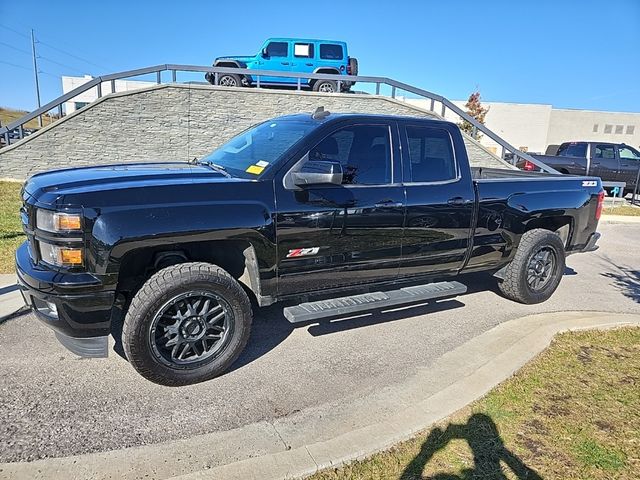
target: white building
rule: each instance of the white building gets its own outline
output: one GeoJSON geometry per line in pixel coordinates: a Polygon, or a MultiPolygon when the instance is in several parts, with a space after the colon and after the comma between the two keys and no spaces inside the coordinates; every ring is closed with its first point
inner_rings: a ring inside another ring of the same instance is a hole
{"type": "MultiPolygon", "coordinates": [[[[490,102],[482,102],[489,110],[484,121],[487,127],[515,147],[524,151],[544,153],[548,145],[557,145],[567,141],[604,141],[627,144],[636,147],[640,147],[640,113],[630,113],[561,109],[545,104],[533,104],[490,102]]],[[[65,103],[65,113],[69,114],[98,98],[97,88],[93,88],[76,97],[71,101],[65,103]]],[[[155,82],[115,80],[115,91],[125,91],[154,86],[155,82]]],[[[92,76],[76,77],[62,76],[63,93],[67,93],[87,82],[92,80],[92,76]]],[[[490,150],[500,156],[501,148],[484,134],[479,141],[490,150]]],[[[431,100],[400,98],[399,99],[428,110],[431,100]]],[[[102,82],[102,96],[112,92],[112,82],[102,82]]],[[[459,118],[448,109],[445,118],[454,122],[459,122],[459,118]]],[[[464,111],[466,101],[452,101],[464,111]]],[[[438,105],[435,110],[439,112],[438,105]]]]}
{"type": "MultiPolygon", "coordinates": [[[[638,148],[640,144],[640,113],[610,112],[554,108],[552,105],[491,102],[482,102],[483,106],[490,108],[484,121],[487,127],[515,147],[524,151],[544,153],[548,145],[557,145],[569,141],[604,141],[616,143],[624,143],[638,148]]],[[[479,141],[490,150],[499,155],[500,147],[486,136],[482,136],[479,141]]],[[[418,99],[405,99],[406,102],[424,108],[430,108],[430,100],[418,99]]],[[[447,109],[445,119],[459,123],[459,117],[447,109]]],[[[466,101],[453,101],[460,109],[465,110],[466,101]]],[[[435,111],[439,112],[437,104],[435,111]]]]}

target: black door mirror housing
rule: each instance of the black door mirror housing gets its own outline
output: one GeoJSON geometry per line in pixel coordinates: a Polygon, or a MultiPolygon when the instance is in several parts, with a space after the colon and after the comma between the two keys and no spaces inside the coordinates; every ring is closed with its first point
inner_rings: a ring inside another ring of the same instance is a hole
{"type": "Polygon", "coordinates": [[[266,46],[264,49],[263,47],[261,54],[263,58],[267,58],[268,56],[268,52],[266,46]]]}
{"type": "Polygon", "coordinates": [[[343,180],[343,173],[341,163],[333,161],[306,161],[298,172],[292,172],[292,179],[295,186],[302,187],[316,185],[329,185],[327,184],[341,185],[343,180]]]}

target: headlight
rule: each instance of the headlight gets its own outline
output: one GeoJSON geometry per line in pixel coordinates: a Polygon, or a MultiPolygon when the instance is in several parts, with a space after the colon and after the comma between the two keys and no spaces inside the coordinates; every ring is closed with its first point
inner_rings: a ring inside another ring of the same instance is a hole
{"type": "Polygon", "coordinates": [[[39,242],[40,250],[40,254],[43,261],[53,265],[65,267],[78,266],[82,266],[83,262],[83,250],[80,248],[72,248],[53,245],[45,242],[39,242]]]}
{"type": "Polygon", "coordinates": [[[38,209],[36,215],[36,226],[41,230],[52,232],[62,232],[81,231],[81,216],[78,214],[74,214],[55,212],[48,210],[38,209]]]}

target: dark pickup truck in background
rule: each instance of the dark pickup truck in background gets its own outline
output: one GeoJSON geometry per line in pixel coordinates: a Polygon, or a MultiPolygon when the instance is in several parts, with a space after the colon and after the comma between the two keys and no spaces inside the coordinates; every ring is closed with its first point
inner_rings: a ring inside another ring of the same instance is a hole
{"type": "Polygon", "coordinates": [[[284,308],[285,318],[295,323],[459,295],[467,288],[453,279],[461,272],[484,271],[494,274],[505,297],[528,304],[543,302],[552,295],[564,274],[566,254],[596,250],[597,227],[604,196],[599,179],[507,170],[471,169],[462,136],[455,123],[421,118],[331,113],[318,109],[313,115],[299,114],[272,119],[249,129],[197,162],[130,164],[62,170],[33,175],[24,185],[21,217],[28,239],[16,252],[17,277],[26,302],[67,348],[83,356],[106,356],[113,323],[123,317],[122,344],[128,360],[146,379],[166,385],[184,385],[212,378],[226,371],[243,350],[250,333],[253,307],[285,300],[299,304],[284,308]]]}
{"type": "MultiPolygon", "coordinates": [[[[631,192],[635,188],[640,168],[640,152],[631,146],[604,142],[581,142],[568,142],[561,144],[557,151],[556,155],[531,155],[535,158],[564,174],[581,175],[591,175],[599,177],[606,182],[626,182],[626,190],[631,192]]],[[[522,160],[516,165],[521,169],[528,170],[534,170],[538,168],[528,161],[522,160]]]]}

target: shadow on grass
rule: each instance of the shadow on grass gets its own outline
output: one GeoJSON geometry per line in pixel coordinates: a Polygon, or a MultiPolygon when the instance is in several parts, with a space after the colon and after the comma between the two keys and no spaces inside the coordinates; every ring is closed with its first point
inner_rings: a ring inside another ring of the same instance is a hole
{"type": "Polygon", "coordinates": [[[613,280],[613,285],[620,290],[622,294],[631,299],[640,303],[640,270],[634,270],[629,268],[616,266],[617,271],[611,272],[607,272],[600,274],[603,276],[613,280]]]}
{"type": "Polygon", "coordinates": [[[506,448],[495,424],[489,416],[482,414],[473,414],[465,424],[449,424],[445,430],[434,428],[424,442],[419,453],[404,470],[400,478],[402,480],[415,480],[426,478],[433,480],[463,480],[480,478],[500,480],[509,478],[504,473],[501,463],[505,464],[519,480],[542,480],[541,476],[531,468],[527,466],[514,454],[506,448]],[[439,473],[423,478],[422,473],[425,467],[436,453],[447,446],[451,440],[461,439],[467,442],[473,454],[473,468],[463,469],[460,475],[445,473],[439,473]]]}

